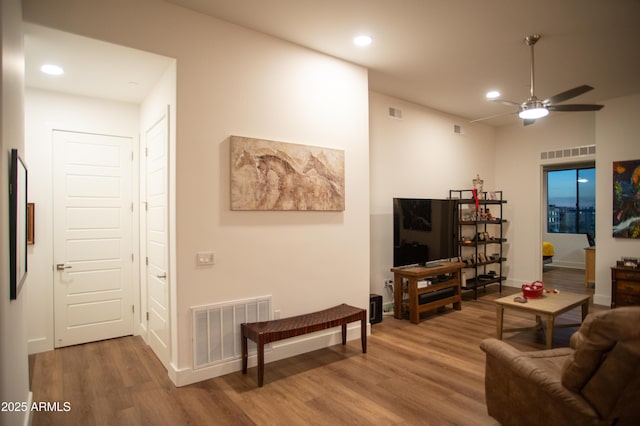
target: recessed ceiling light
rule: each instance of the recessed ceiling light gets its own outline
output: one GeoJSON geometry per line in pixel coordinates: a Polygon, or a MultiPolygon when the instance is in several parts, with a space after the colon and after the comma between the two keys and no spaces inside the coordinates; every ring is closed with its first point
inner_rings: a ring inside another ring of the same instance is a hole
{"type": "Polygon", "coordinates": [[[41,70],[44,73],[50,75],[60,75],[64,74],[64,71],[62,67],[56,65],[50,64],[44,64],[46,65],[42,65],[41,70]]]}
{"type": "Polygon", "coordinates": [[[367,35],[359,35],[354,38],[353,41],[357,46],[367,46],[371,44],[372,42],[372,37],[367,35]]]}
{"type": "Polygon", "coordinates": [[[487,99],[495,99],[500,97],[501,95],[499,91],[495,90],[492,90],[488,92],[485,95],[487,99]]]}

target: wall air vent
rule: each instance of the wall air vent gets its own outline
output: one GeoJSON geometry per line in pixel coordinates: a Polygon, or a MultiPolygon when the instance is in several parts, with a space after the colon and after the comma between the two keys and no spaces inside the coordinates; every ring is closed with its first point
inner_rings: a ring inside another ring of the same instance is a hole
{"type": "MultiPolygon", "coordinates": [[[[255,298],[217,303],[209,305],[191,307],[192,321],[193,366],[194,370],[200,368],[241,359],[241,346],[240,323],[248,322],[266,321],[270,319],[272,299],[270,295],[255,298]]],[[[255,343],[249,342],[249,354],[256,353],[255,343]]]]}
{"type": "Polygon", "coordinates": [[[401,119],[402,119],[402,110],[398,108],[393,107],[389,107],[388,110],[388,115],[390,118],[401,119]]]}
{"type": "Polygon", "coordinates": [[[540,157],[541,160],[547,160],[567,158],[573,158],[578,157],[595,155],[596,151],[596,145],[587,145],[589,146],[584,146],[568,148],[561,149],[541,152],[540,157]]]}

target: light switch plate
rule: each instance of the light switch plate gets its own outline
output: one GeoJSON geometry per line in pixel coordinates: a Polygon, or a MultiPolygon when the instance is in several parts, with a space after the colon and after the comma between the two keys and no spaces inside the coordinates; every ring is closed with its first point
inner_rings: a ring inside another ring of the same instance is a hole
{"type": "Polygon", "coordinates": [[[196,265],[201,266],[215,265],[215,253],[211,252],[198,252],[196,255],[196,265]]]}

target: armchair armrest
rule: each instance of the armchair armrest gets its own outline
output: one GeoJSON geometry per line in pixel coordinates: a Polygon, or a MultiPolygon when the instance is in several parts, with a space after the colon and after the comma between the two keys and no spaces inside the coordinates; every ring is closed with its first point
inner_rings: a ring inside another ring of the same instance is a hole
{"type": "Polygon", "coordinates": [[[587,401],[580,395],[564,387],[561,382],[561,372],[563,363],[573,350],[569,348],[562,348],[530,352],[523,352],[498,339],[490,338],[482,341],[480,347],[487,355],[485,377],[485,389],[488,411],[490,415],[504,424],[564,424],[598,421],[598,415],[587,401]],[[523,423],[523,416],[528,420],[523,423]]]}

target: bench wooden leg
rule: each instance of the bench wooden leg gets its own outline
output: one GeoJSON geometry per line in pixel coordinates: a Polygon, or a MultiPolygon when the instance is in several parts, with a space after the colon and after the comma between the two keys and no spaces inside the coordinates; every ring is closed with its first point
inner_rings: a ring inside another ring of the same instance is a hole
{"type": "Polygon", "coordinates": [[[247,373],[248,363],[248,346],[247,337],[242,333],[241,343],[242,351],[242,373],[245,374],[247,373]]]}
{"type": "Polygon", "coordinates": [[[261,387],[263,386],[264,370],[264,342],[259,339],[257,346],[257,360],[258,366],[257,364],[258,378],[258,386],[261,387]]]}
{"type": "Polygon", "coordinates": [[[240,326],[240,334],[241,338],[240,340],[242,347],[242,374],[247,374],[247,365],[249,361],[249,350],[247,347],[247,336],[245,333],[244,324],[243,324],[241,325],[240,326]]]}
{"type": "Polygon", "coordinates": [[[366,310],[365,312],[362,316],[361,321],[361,336],[362,352],[365,353],[367,352],[367,325],[366,310]]]}
{"type": "Polygon", "coordinates": [[[342,345],[346,345],[347,337],[347,324],[345,323],[343,323],[341,327],[342,329],[342,345]]]}

